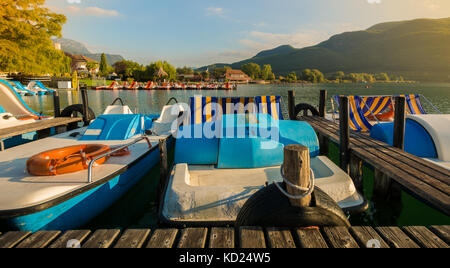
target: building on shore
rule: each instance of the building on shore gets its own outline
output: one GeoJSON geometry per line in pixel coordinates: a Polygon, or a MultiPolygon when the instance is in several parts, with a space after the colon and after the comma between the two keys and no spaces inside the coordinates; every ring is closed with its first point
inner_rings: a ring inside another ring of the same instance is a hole
{"type": "Polygon", "coordinates": [[[82,73],[86,73],[97,74],[99,71],[99,66],[98,62],[88,57],[81,55],[73,55],[68,53],[64,53],[72,59],[71,68],[72,72],[77,71],[77,73],[81,74],[82,73]],[[88,67],[88,63],[97,63],[95,69],[89,70],[88,67]]]}
{"type": "Polygon", "coordinates": [[[239,83],[248,83],[253,80],[241,70],[238,70],[228,69],[225,74],[225,79],[230,82],[239,83]]]}

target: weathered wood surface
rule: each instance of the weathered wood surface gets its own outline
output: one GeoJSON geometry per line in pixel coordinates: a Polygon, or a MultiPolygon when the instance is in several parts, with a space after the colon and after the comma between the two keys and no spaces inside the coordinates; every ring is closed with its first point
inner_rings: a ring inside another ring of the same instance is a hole
{"type": "Polygon", "coordinates": [[[206,244],[206,241],[208,229],[206,228],[187,228],[182,231],[181,238],[178,245],[178,248],[204,248],[206,244]]]}
{"type": "Polygon", "coordinates": [[[299,244],[301,248],[328,248],[328,245],[322,235],[319,229],[299,229],[298,228],[297,233],[299,244]]]}
{"type": "MultiPolygon", "coordinates": [[[[351,153],[372,166],[376,169],[382,170],[385,175],[398,183],[404,189],[422,201],[450,216],[450,171],[444,168],[398,149],[359,133],[352,132],[350,136],[350,147],[351,153]]],[[[339,125],[333,122],[317,117],[301,117],[300,119],[311,124],[314,129],[319,133],[327,137],[334,142],[339,143],[339,125]]]]}
{"type": "Polygon", "coordinates": [[[141,248],[145,242],[151,231],[150,229],[129,229],[122,235],[114,247],[117,248],[141,248]]]}
{"type": "Polygon", "coordinates": [[[107,229],[100,229],[95,232],[87,241],[87,242],[82,245],[83,248],[109,248],[113,243],[119,235],[120,231],[119,229],[105,230],[107,229]]]}
{"type": "Polygon", "coordinates": [[[409,227],[405,227],[402,229],[406,232],[405,233],[412,237],[415,242],[423,248],[448,248],[447,244],[432,232],[425,227],[415,226],[411,226],[409,227]]]}
{"type": "Polygon", "coordinates": [[[25,239],[21,242],[19,244],[16,248],[43,248],[47,247],[50,243],[58,237],[61,232],[59,231],[38,231],[25,239]]]}
{"type": "Polygon", "coordinates": [[[209,246],[211,248],[234,248],[235,246],[235,238],[234,240],[235,233],[233,228],[212,228],[211,230],[209,246]]]}
{"type": "Polygon", "coordinates": [[[267,228],[268,243],[270,248],[295,248],[296,246],[293,238],[289,229],[269,228],[267,228]]]}
{"type": "Polygon", "coordinates": [[[92,232],[89,230],[70,230],[66,232],[48,247],[51,248],[64,248],[81,246],[81,243],[83,243],[89,235],[92,232]],[[73,242],[71,243],[68,242],[73,242]]]}
{"type": "Polygon", "coordinates": [[[398,227],[377,227],[376,229],[383,238],[389,245],[390,247],[397,248],[419,248],[419,246],[398,227]]]}
{"type": "Polygon", "coordinates": [[[24,239],[30,235],[31,235],[31,232],[22,231],[18,231],[16,232],[8,232],[0,236],[0,248],[12,248],[14,247],[24,239]]]}
{"type": "Polygon", "coordinates": [[[147,248],[172,248],[173,245],[175,240],[178,233],[178,229],[157,229],[153,234],[147,246],[147,248]]]}
{"type": "Polygon", "coordinates": [[[240,247],[243,248],[266,248],[266,245],[264,233],[263,229],[258,227],[241,227],[240,230],[240,247]]]}
{"type": "Polygon", "coordinates": [[[76,122],[82,121],[82,118],[66,118],[60,117],[58,118],[48,119],[28,124],[7,128],[0,130],[0,139],[12,137],[23,134],[47,129],[54,127],[65,125],[76,122]]]}
{"type": "Polygon", "coordinates": [[[351,235],[347,228],[343,227],[325,227],[323,230],[326,237],[325,239],[326,239],[333,248],[359,248],[358,244],[357,243],[351,235]]]}
{"type": "Polygon", "coordinates": [[[152,232],[150,229],[130,229],[123,232],[117,229],[111,230],[98,230],[94,232],[87,230],[74,230],[63,233],[59,231],[40,231],[33,234],[29,232],[7,232],[0,235],[0,248],[65,248],[69,247],[94,248],[221,248],[297,248],[364,248],[368,247],[393,248],[449,248],[449,236],[450,226],[412,227],[355,227],[350,228],[342,227],[306,228],[296,229],[278,228],[243,227],[239,229],[231,228],[209,228],[165,229],[157,229],[152,232]],[[240,243],[234,243],[236,238],[240,243]]]}

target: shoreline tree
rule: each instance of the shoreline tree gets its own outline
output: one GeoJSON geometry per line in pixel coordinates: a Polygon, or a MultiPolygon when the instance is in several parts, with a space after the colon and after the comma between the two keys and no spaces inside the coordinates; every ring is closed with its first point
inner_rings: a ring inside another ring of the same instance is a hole
{"type": "Polygon", "coordinates": [[[45,0],[2,0],[0,7],[0,71],[7,72],[18,72],[30,74],[54,74],[58,75],[70,72],[70,59],[62,51],[55,49],[51,38],[55,37],[60,38],[61,36],[62,25],[66,22],[66,16],[55,13],[44,7],[45,0]]]}

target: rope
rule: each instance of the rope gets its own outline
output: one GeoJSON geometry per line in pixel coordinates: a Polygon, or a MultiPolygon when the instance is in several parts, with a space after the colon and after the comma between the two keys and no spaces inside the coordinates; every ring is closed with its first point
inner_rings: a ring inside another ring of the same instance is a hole
{"type": "Polygon", "coordinates": [[[300,191],[305,192],[304,194],[300,194],[296,196],[290,194],[284,190],[280,183],[274,183],[281,192],[286,196],[291,199],[297,200],[302,199],[312,194],[314,190],[315,186],[315,175],[312,169],[310,169],[310,184],[309,188],[301,187],[292,183],[286,179],[284,173],[283,166],[282,164],[280,172],[283,178],[283,181],[288,185],[300,191]]]}

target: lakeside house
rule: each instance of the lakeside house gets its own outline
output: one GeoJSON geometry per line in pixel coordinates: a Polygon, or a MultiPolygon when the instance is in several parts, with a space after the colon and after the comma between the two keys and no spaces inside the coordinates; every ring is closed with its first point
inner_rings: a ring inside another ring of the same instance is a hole
{"type": "Polygon", "coordinates": [[[92,70],[88,70],[87,66],[88,62],[99,63],[96,61],[88,57],[81,55],[73,55],[68,53],[64,53],[72,59],[71,68],[72,72],[77,71],[77,73],[87,73],[92,72],[90,73],[97,74],[99,71],[99,65],[98,63],[96,68],[97,69],[92,70]]]}
{"type": "MultiPolygon", "coordinates": [[[[186,81],[195,82],[202,81],[203,79],[201,75],[191,74],[177,74],[177,79],[180,81],[186,81]]],[[[208,80],[210,79],[205,79],[208,80]]]]}
{"type": "Polygon", "coordinates": [[[252,79],[246,74],[243,71],[239,70],[228,69],[225,74],[225,79],[230,82],[239,83],[249,83],[252,79]]]}

